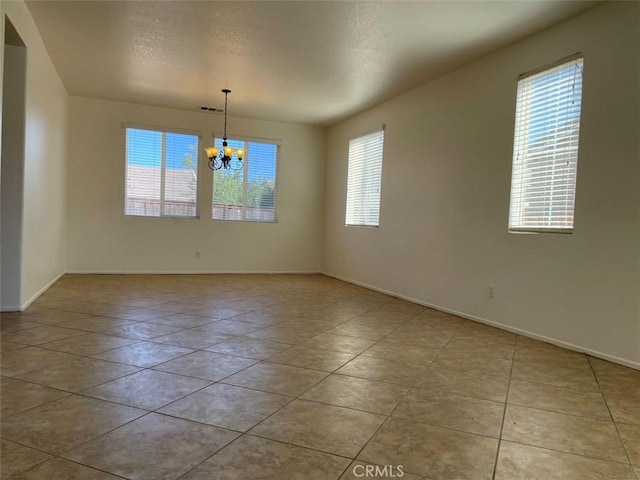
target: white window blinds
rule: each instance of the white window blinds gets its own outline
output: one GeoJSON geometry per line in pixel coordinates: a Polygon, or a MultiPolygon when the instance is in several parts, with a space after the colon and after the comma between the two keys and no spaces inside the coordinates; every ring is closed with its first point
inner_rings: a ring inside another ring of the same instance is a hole
{"type": "Polygon", "coordinates": [[[198,136],[194,135],[134,128],[126,128],[126,168],[125,215],[144,216],[197,217],[197,196],[198,136]]]}
{"type": "Polygon", "coordinates": [[[573,228],[582,88],[583,58],[576,56],[571,60],[549,69],[521,78],[518,83],[509,223],[509,231],[571,233],[573,228]]]}
{"type": "Polygon", "coordinates": [[[378,226],[379,222],[382,168],[384,136],[384,130],[350,140],[349,145],[346,214],[345,222],[347,226],[378,226]]]}
{"type": "MultiPolygon", "coordinates": [[[[244,167],[240,170],[222,169],[214,171],[213,182],[213,210],[212,219],[219,220],[252,221],[257,222],[275,222],[276,182],[276,172],[278,152],[278,145],[274,143],[228,139],[228,145],[235,149],[245,149],[244,167]]],[[[222,139],[215,139],[216,148],[222,148],[222,139]]]]}

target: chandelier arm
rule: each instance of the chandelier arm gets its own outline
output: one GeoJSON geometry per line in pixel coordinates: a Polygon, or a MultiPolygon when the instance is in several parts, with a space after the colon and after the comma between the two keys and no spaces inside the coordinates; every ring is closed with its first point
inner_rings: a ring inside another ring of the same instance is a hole
{"type": "Polygon", "coordinates": [[[238,160],[236,163],[237,167],[231,167],[232,170],[239,170],[243,169],[243,162],[242,160],[238,160]]]}
{"type": "Polygon", "coordinates": [[[219,170],[222,166],[223,165],[216,160],[218,160],[216,156],[215,158],[209,160],[208,165],[211,170],[219,170]]]}

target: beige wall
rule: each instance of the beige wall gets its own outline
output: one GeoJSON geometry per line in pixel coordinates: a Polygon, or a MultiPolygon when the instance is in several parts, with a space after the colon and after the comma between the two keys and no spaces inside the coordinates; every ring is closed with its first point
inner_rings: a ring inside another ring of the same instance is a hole
{"type": "Polygon", "coordinates": [[[3,310],[20,310],[21,296],[20,298],[22,259],[21,251],[22,233],[25,133],[26,65],[26,49],[23,45],[19,46],[7,44],[4,47],[2,98],[1,186],[0,210],[1,228],[0,242],[1,258],[1,279],[0,296],[3,310]]]}
{"type": "Polygon", "coordinates": [[[210,143],[211,131],[221,132],[223,118],[219,115],[162,108],[71,96],[70,107],[70,142],[68,206],[68,272],[316,272],[320,270],[322,231],[322,194],[323,190],[325,129],[229,117],[229,135],[281,140],[277,185],[277,223],[224,222],[211,220],[212,173],[200,158],[200,219],[190,219],[128,217],[124,215],[125,160],[125,130],[122,122],[190,130],[200,133],[205,143],[210,143]],[[195,257],[195,251],[200,251],[200,258],[195,257]]]}
{"type": "Polygon", "coordinates": [[[22,1],[0,2],[0,17],[4,23],[5,15],[9,18],[27,47],[25,152],[22,229],[21,305],[23,309],[65,271],[66,202],[66,167],[68,127],[68,95],[50,59],[30,14],[22,1]]]}
{"type": "Polygon", "coordinates": [[[546,339],[640,368],[639,274],[640,270],[639,131],[639,3],[616,2],[603,6],[532,37],[335,126],[329,130],[325,200],[323,272],[371,286],[466,316],[546,339]],[[584,52],[584,86],[574,234],[570,235],[528,235],[507,233],[516,85],[518,75],[579,51],[584,52]],[[344,227],[348,139],[381,125],[386,123],[380,228],[344,227]],[[495,286],[495,299],[488,298],[489,285],[495,286]]]}
{"type": "Polygon", "coordinates": [[[22,307],[66,270],[74,272],[205,272],[322,271],[445,309],[640,368],[640,242],[638,64],[638,3],[613,2],[530,38],[331,128],[325,143],[325,130],[287,124],[231,118],[231,134],[282,140],[278,185],[278,220],[276,224],[227,223],[210,221],[211,173],[202,165],[201,219],[189,220],[125,217],[123,213],[124,179],[124,122],[196,130],[205,136],[221,127],[220,116],[67,96],[23,2],[0,2],[0,15],[7,14],[27,45],[27,102],[22,282],[22,307]],[[515,235],[506,233],[510,181],[516,75],[578,51],[585,56],[584,96],[574,235],[515,235]],[[386,123],[381,227],[372,229],[344,227],[347,139],[386,123]],[[487,298],[489,284],[495,287],[495,299],[487,298]]]}

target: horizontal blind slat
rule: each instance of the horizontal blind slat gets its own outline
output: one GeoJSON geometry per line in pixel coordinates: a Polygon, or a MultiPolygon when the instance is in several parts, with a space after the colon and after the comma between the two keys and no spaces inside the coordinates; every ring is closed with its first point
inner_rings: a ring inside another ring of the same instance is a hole
{"type": "Polygon", "coordinates": [[[345,225],[379,226],[379,219],[380,197],[384,135],[384,131],[376,132],[350,140],[348,154],[348,165],[346,210],[345,225]]]}
{"type": "Polygon", "coordinates": [[[198,136],[194,135],[138,128],[128,127],[126,131],[126,159],[125,214],[140,216],[166,216],[195,217],[197,213],[197,188],[198,136]]]}
{"type": "MultiPolygon", "coordinates": [[[[275,215],[276,199],[276,180],[278,145],[274,143],[228,139],[228,145],[235,149],[244,149],[245,153],[242,170],[215,170],[213,178],[213,201],[212,218],[218,220],[227,220],[261,222],[273,222],[277,219],[275,215]]],[[[215,139],[215,147],[222,148],[222,139],[215,139]]]]}
{"type": "Polygon", "coordinates": [[[573,225],[573,211],[574,207],[582,89],[582,77],[583,59],[579,58],[521,79],[518,83],[517,93],[509,227],[513,231],[523,228],[544,229],[550,226],[554,229],[571,229],[573,225]]]}

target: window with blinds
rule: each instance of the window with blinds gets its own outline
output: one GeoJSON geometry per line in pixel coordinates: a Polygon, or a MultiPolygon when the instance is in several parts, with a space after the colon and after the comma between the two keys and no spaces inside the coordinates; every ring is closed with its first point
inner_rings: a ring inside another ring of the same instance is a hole
{"type": "MultiPolygon", "coordinates": [[[[213,180],[213,200],[212,219],[217,220],[267,222],[275,222],[276,182],[276,175],[278,151],[278,144],[247,140],[227,139],[228,145],[235,149],[244,149],[245,153],[242,170],[228,170],[222,169],[214,171],[213,180]]],[[[222,139],[215,138],[215,144],[216,148],[222,148],[222,139]]]]}
{"type": "Polygon", "coordinates": [[[174,217],[183,217],[192,218],[197,217],[197,182],[199,139],[197,135],[128,127],[126,131],[126,169],[125,214],[133,216],[174,217]]]}
{"type": "Polygon", "coordinates": [[[379,222],[381,187],[384,134],[384,129],[371,134],[366,135],[350,140],[349,144],[346,210],[346,217],[345,222],[347,226],[379,226],[379,222]]]}
{"type": "Polygon", "coordinates": [[[538,232],[571,233],[573,229],[582,89],[583,58],[578,55],[546,70],[521,77],[518,82],[509,222],[509,230],[515,232],[538,232]]]}

